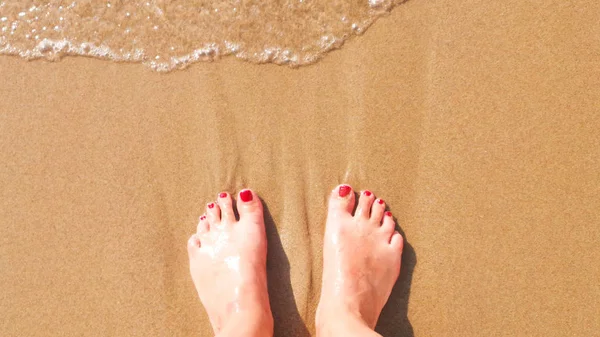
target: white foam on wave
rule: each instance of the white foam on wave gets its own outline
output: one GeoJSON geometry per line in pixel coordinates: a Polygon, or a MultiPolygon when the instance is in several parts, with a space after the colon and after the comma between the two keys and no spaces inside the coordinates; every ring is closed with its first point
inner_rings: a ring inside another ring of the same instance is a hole
{"type": "Polygon", "coordinates": [[[174,0],[141,0],[125,2],[110,0],[99,2],[88,0],[74,0],[67,5],[55,0],[42,4],[33,0],[16,0],[9,3],[0,1],[0,54],[15,55],[28,59],[44,59],[56,61],[65,56],[83,56],[127,62],[140,62],[157,71],[168,71],[182,69],[195,62],[212,61],[226,55],[233,55],[238,58],[257,63],[272,63],[298,66],[313,63],[322,57],[324,53],[341,46],[350,36],[360,34],[379,17],[387,13],[396,4],[390,0],[364,0],[360,2],[349,0],[300,0],[277,2],[242,2],[238,0],[216,0],[209,4],[200,0],[190,0],[184,3],[174,0]]]}

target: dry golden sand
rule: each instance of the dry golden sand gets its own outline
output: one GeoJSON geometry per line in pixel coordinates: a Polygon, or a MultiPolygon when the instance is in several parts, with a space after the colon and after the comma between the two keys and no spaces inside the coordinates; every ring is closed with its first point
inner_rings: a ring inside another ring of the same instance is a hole
{"type": "Polygon", "coordinates": [[[0,57],[0,72],[4,81],[0,91],[0,313],[1,336],[195,336],[212,334],[189,277],[185,244],[205,203],[223,189],[232,192],[249,185],[261,195],[268,209],[269,277],[277,336],[305,336],[314,331],[313,319],[320,286],[321,252],[326,196],[337,183],[346,182],[358,189],[369,188],[389,203],[408,240],[402,275],[378,328],[386,336],[599,336],[600,326],[600,134],[600,4],[596,1],[459,1],[449,2],[414,0],[400,6],[361,36],[315,65],[298,69],[271,65],[255,66],[231,58],[166,75],[154,73],[143,66],[70,58],[58,63],[28,62],[13,57],[0,57]]]}

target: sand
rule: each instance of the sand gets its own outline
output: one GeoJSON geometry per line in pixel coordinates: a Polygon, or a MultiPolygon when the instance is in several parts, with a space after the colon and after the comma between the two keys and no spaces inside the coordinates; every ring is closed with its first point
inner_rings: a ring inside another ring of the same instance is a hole
{"type": "Polygon", "coordinates": [[[117,64],[85,58],[69,58],[57,63],[24,61],[13,57],[0,57],[0,72],[4,81],[0,93],[0,315],[1,336],[213,336],[189,276],[185,244],[205,206],[221,190],[232,192],[250,186],[260,194],[267,208],[269,285],[277,336],[307,336],[314,332],[314,313],[320,289],[326,196],[337,183],[350,183],[356,190],[369,189],[387,201],[407,239],[402,273],[377,328],[385,336],[600,336],[600,132],[600,3],[593,1],[456,1],[452,2],[413,0],[401,5],[365,33],[315,65],[296,69],[272,65],[257,66],[230,58],[163,75],[136,64],[117,64]]]}

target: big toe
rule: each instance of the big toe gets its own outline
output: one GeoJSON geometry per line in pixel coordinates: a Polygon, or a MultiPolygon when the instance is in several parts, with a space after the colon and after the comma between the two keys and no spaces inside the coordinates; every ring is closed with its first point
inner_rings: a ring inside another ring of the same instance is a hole
{"type": "Polygon", "coordinates": [[[262,219],[263,213],[262,205],[258,197],[252,190],[248,189],[244,189],[239,192],[236,205],[240,217],[240,221],[249,218],[253,218],[256,220],[262,219]]]}
{"type": "Polygon", "coordinates": [[[355,198],[354,193],[351,186],[343,184],[333,189],[330,196],[329,203],[329,212],[344,212],[351,213],[353,209],[355,202],[355,198]]]}

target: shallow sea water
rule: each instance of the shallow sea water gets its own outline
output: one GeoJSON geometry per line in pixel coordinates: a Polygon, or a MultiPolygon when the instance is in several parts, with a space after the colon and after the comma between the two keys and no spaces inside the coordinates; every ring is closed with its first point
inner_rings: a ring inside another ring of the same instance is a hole
{"type": "Polygon", "coordinates": [[[315,62],[328,51],[340,47],[347,38],[363,32],[379,17],[404,0],[245,0],[213,1],[191,0],[141,0],[133,1],[111,0],[107,1],[79,0],[72,1],[0,0],[0,54],[17,55],[27,59],[44,58],[48,60],[58,60],[65,55],[80,55],[116,61],[140,62],[158,71],[167,71],[184,68],[192,63],[200,61],[211,61],[225,55],[232,55],[251,62],[284,64],[299,66],[315,62]]]}

